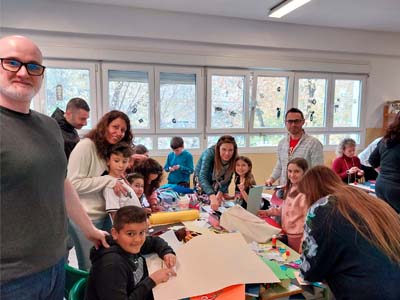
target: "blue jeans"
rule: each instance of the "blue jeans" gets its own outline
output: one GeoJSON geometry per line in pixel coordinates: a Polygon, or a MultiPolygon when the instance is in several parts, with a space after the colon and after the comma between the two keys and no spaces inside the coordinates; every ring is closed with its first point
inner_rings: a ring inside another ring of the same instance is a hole
{"type": "MultiPolygon", "coordinates": [[[[84,270],[89,270],[91,266],[90,258],[90,250],[93,246],[93,243],[87,239],[78,226],[71,220],[71,229],[70,233],[75,245],[75,249],[77,257],[79,269],[84,270]]],[[[92,220],[93,225],[98,229],[110,232],[112,225],[111,218],[107,215],[106,217],[98,220],[92,220]]]]}
{"type": "Polygon", "coordinates": [[[65,276],[64,263],[65,259],[63,257],[57,264],[43,271],[6,282],[1,284],[0,289],[0,299],[5,300],[62,300],[64,295],[65,276]]]}

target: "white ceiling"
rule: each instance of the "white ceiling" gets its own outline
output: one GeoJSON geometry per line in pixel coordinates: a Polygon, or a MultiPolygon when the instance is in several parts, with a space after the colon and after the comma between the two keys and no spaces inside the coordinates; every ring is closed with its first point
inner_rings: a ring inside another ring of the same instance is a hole
{"type": "Polygon", "coordinates": [[[153,9],[161,11],[180,12],[204,15],[209,15],[231,17],[254,20],[263,20],[308,25],[323,26],[380,31],[400,32],[400,0],[314,0],[310,2],[281,19],[275,19],[267,17],[267,13],[272,7],[281,2],[281,0],[110,0],[57,0],[63,2],[77,2],[113,5],[153,9]]]}

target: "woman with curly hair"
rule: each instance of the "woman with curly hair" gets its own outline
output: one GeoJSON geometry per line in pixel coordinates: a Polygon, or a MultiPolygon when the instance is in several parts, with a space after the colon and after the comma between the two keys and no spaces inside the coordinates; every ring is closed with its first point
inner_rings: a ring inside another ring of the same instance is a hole
{"type": "Polygon", "coordinates": [[[158,203],[156,192],[156,189],[159,188],[162,178],[163,172],[163,168],[156,160],[151,158],[147,158],[139,161],[133,167],[132,172],[142,174],[144,178],[144,194],[150,207],[153,212],[157,212],[161,210],[161,208],[158,203]]]}
{"type": "Polygon", "coordinates": [[[338,175],[326,166],[316,166],[305,173],[298,185],[299,192],[303,193],[309,208],[304,229],[303,253],[301,257],[301,272],[304,279],[313,282],[326,281],[333,293],[336,299],[358,299],[369,300],[376,299],[395,300],[400,299],[400,217],[387,203],[342,182],[338,175]]]}
{"type": "Polygon", "coordinates": [[[379,173],[375,187],[376,195],[387,202],[400,214],[400,172],[399,168],[400,164],[400,111],[393,122],[386,131],[384,136],[370,156],[369,161],[372,167],[379,168],[379,173]]]}
{"type": "MultiPolygon", "coordinates": [[[[105,187],[112,188],[116,194],[127,193],[122,183],[116,178],[105,174],[107,170],[107,166],[106,161],[108,152],[112,146],[122,141],[131,144],[133,136],[131,130],[130,121],[127,115],[120,111],[114,110],[105,114],[98,123],[77,145],[72,152],[68,164],[67,178],[68,177],[78,193],[82,203],[94,225],[99,229],[109,231],[112,224],[105,210],[105,202],[102,191],[105,187]]],[[[72,223],[72,232],[70,232],[75,244],[76,252],[80,269],[87,270],[90,268],[89,252],[92,244],[87,240],[79,229],[72,223]]]]}

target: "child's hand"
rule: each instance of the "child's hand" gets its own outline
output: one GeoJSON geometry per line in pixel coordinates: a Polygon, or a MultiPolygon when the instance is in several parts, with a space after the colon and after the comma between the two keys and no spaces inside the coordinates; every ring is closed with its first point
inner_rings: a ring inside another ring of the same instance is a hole
{"type": "Polygon", "coordinates": [[[220,208],[221,202],[217,197],[217,196],[213,194],[214,195],[210,195],[210,203],[211,207],[214,211],[218,210],[219,206],[220,208]]]}
{"type": "Polygon", "coordinates": [[[157,285],[161,283],[166,282],[170,279],[171,276],[176,276],[176,272],[171,268],[167,268],[169,269],[161,269],[151,274],[150,277],[156,284],[157,285]]]}
{"type": "Polygon", "coordinates": [[[165,255],[164,254],[163,260],[165,263],[165,265],[169,268],[171,268],[175,266],[176,264],[176,256],[174,254],[170,253],[169,253],[165,255]]]}
{"type": "Polygon", "coordinates": [[[115,194],[118,196],[124,195],[125,196],[127,195],[127,191],[126,189],[120,181],[117,181],[113,188],[115,194]]]}

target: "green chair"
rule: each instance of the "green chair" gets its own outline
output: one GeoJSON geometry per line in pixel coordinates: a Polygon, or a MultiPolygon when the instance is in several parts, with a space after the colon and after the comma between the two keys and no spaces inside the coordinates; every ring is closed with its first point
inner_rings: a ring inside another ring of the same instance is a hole
{"type": "Polygon", "coordinates": [[[80,280],[83,279],[87,279],[88,275],[89,277],[89,272],[83,270],[77,269],[65,263],[64,268],[66,273],[64,293],[64,297],[65,299],[69,299],[69,295],[71,290],[76,283],[80,280]]]}
{"type": "Polygon", "coordinates": [[[86,286],[87,284],[87,278],[83,278],[78,281],[75,284],[71,289],[69,293],[68,300],[84,300],[86,286]]]}

